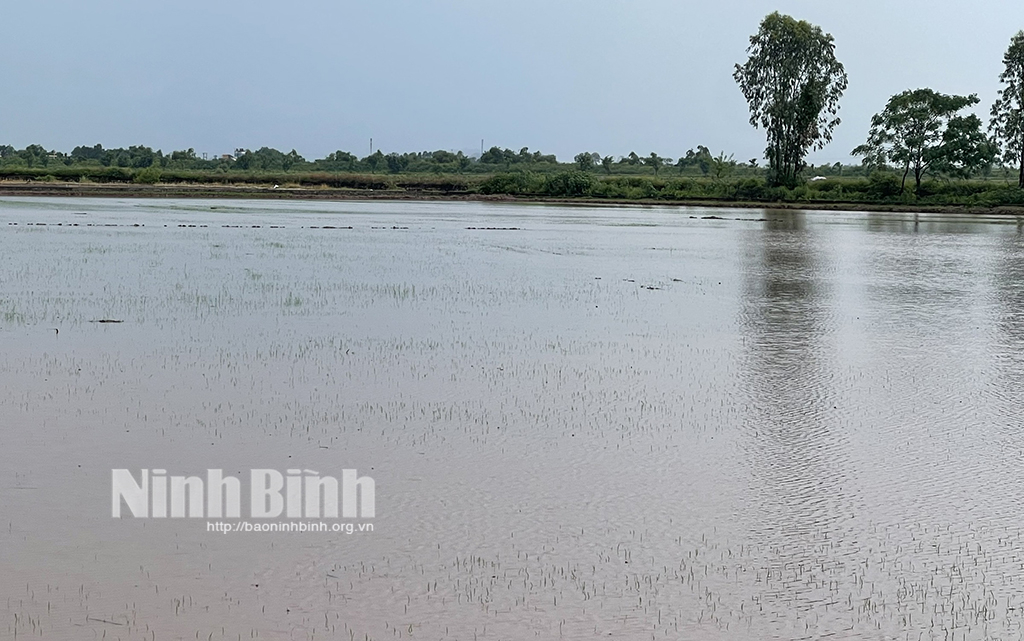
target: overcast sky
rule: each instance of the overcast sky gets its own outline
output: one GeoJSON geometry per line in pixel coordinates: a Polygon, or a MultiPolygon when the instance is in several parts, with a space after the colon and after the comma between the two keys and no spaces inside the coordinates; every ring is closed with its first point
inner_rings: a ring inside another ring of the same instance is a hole
{"type": "Polygon", "coordinates": [[[21,147],[34,142],[60,151],[98,142],[108,147],[144,144],[167,150],[189,148],[217,154],[267,145],[315,159],[340,148],[366,156],[370,136],[382,151],[473,150],[481,145],[538,149],[566,160],[583,150],[618,156],[632,152],[677,157],[698,144],[745,159],[763,156],[764,133],[749,126],[746,105],[731,76],[735,64],[744,61],[748,39],[768,12],[777,10],[818,25],[835,37],[837,55],[850,77],[833,143],[811,157],[814,162],[850,161],[849,151],[864,140],[869,120],[893,93],[924,86],[946,93],[978,93],[984,118],[997,90],[1002,56],[1012,35],[1024,27],[1024,1],[970,3],[947,0],[780,1],[596,0],[297,0],[292,3],[230,0],[151,2],[113,0],[5,2],[0,70],[0,142],[21,147]]]}

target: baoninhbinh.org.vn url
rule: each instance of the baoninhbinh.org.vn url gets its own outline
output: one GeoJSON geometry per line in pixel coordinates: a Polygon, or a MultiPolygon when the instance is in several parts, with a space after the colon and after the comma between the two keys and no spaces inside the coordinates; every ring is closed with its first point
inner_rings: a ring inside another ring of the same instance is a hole
{"type": "Polygon", "coordinates": [[[370,533],[374,531],[374,524],[370,522],[357,523],[349,522],[301,521],[267,522],[259,522],[239,521],[235,522],[215,521],[207,521],[206,526],[206,532],[227,534],[236,532],[245,533],[341,533],[345,534],[370,533]]]}

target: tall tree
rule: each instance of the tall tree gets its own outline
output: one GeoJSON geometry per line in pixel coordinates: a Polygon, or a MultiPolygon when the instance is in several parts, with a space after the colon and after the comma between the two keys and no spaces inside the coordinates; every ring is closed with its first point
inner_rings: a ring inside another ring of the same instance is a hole
{"type": "Polygon", "coordinates": [[[840,98],[847,87],[847,77],[843,65],[835,58],[833,37],[810,23],[774,12],[764,18],[757,34],[751,36],[747,62],[735,67],[734,76],[750,107],[750,125],[765,128],[767,136],[766,158],[769,163],[768,179],[770,184],[793,186],[797,184],[807,152],[821,148],[831,140],[831,132],[840,121],[837,116],[840,98]]]}
{"type": "Polygon", "coordinates": [[[692,166],[697,166],[703,175],[707,175],[711,169],[712,156],[708,148],[702,145],[698,145],[696,153],[693,149],[688,150],[685,155],[679,158],[675,166],[679,168],[680,176],[686,168],[692,166]]]}
{"type": "Polygon", "coordinates": [[[385,162],[390,172],[395,174],[400,173],[407,168],[410,162],[410,157],[406,154],[400,154],[393,152],[385,155],[385,162]]]}
{"type": "Polygon", "coordinates": [[[873,116],[867,142],[853,150],[853,155],[864,156],[865,164],[878,166],[893,163],[903,169],[900,193],[904,190],[908,173],[913,170],[915,181],[915,193],[920,193],[922,178],[931,169],[959,175],[967,175],[991,162],[994,150],[981,132],[981,121],[975,114],[959,115],[960,110],[980,102],[976,95],[964,96],[942,94],[926,88],[906,91],[891,97],[883,111],[873,116]]]}
{"type": "Polygon", "coordinates": [[[1009,47],[1003,57],[1005,68],[998,78],[1005,86],[999,90],[997,99],[991,109],[990,131],[996,140],[1002,147],[1002,159],[1005,164],[1018,167],[1018,187],[1024,189],[1024,31],[1019,31],[1012,39],[1009,47]]]}
{"type": "Polygon", "coordinates": [[[362,159],[362,162],[366,164],[370,169],[372,174],[376,172],[376,171],[385,161],[383,153],[378,149],[372,154],[362,159]]]}
{"type": "Polygon", "coordinates": [[[592,154],[588,152],[581,152],[575,156],[574,161],[580,171],[589,171],[594,167],[594,162],[592,154]]]}
{"type": "Polygon", "coordinates": [[[711,163],[711,167],[713,172],[713,176],[716,181],[721,179],[734,171],[736,165],[733,154],[726,156],[724,150],[716,157],[712,158],[711,163]]]}
{"type": "Polygon", "coordinates": [[[665,165],[666,161],[671,162],[671,158],[666,158],[660,157],[656,152],[651,152],[649,156],[643,159],[644,164],[653,168],[655,176],[658,176],[659,170],[665,165]]]}
{"type": "Polygon", "coordinates": [[[708,147],[701,145],[697,145],[697,152],[694,157],[694,162],[698,167],[704,176],[708,175],[712,167],[712,162],[713,158],[708,147]]]}

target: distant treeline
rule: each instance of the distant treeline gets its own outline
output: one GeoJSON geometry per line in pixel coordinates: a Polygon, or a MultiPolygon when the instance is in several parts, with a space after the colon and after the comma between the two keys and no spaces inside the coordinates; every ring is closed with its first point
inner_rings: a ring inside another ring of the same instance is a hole
{"type": "Polygon", "coordinates": [[[70,154],[45,150],[33,144],[22,150],[0,145],[0,179],[40,182],[206,185],[330,189],[494,197],[576,199],[651,202],[724,201],[731,202],[848,203],[962,205],[983,207],[1024,206],[1024,192],[1010,184],[1014,177],[1008,167],[995,168],[974,177],[937,173],[913,192],[904,189],[902,172],[892,167],[836,164],[805,167],[810,179],[795,186],[773,184],[755,158],[743,163],[721,153],[715,155],[701,145],[675,160],[653,153],[615,158],[588,152],[578,153],[571,163],[560,163],[554,155],[492,147],[479,158],[446,151],[387,154],[378,151],[362,159],[342,150],[310,162],[294,151],[286,153],[274,149],[244,150],[215,159],[202,159],[192,149],[166,154],[142,145],[108,150],[99,145],[75,148],[70,154]]]}
{"type": "Polygon", "coordinates": [[[292,189],[339,189],[402,197],[437,196],[510,198],[527,200],[572,199],[595,201],[652,203],[721,202],[752,203],[831,204],[968,206],[988,208],[1008,206],[1024,208],[1024,192],[1011,182],[1009,175],[1000,180],[932,179],[923,181],[919,194],[902,188],[899,172],[875,171],[866,176],[831,173],[792,188],[769,183],[764,176],[692,176],[664,173],[658,177],[651,175],[608,175],[569,168],[543,173],[521,168],[478,175],[408,173],[395,175],[342,172],[287,171],[221,172],[214,171],[83,166],[51,166],[32,168],[0,167],[0,177],[36,182],[121,183],[178,185],[251,187],[268,194],[270,186],[292,189]]]}
{"type": "MultiPolygon", "coordinates": [[[[76,147],[69,153],[47,149],[37,144],[20,150],[8,145],[0,145],[0,177],[27,178],[50,175],[57,179],[74,180],[80,177],[100,181],[130,181],[139,178],[178,181],[183,180],[218,181],[217,175],[203,180],[198,174],[212,173],[246,181],[246,177],[270,173],[307,174],[343,173],[358,174],[489,174],[519,170],[543,174],[556,173],[572,168],[607,175],[651,175],[656,177],[668,174],[713,177],[763,175],[756,158],[742,164],[722,152],[714,156],[707,147],[700,145],[676,159],[652,152],[643,156],[634,152],[618,157],[591,152],[581,152],[570,162],[559,162],[555,155],[523,148],[518,151],[492,147],[478,157],[444,150],[385,154],[379,150],[362,158],[340,149],[320,159],[308,160],[294,150],[286,152],[266,147],[255,150],[237,149],[232,153],[206,159],[191,149],[167,153],[142,145],[110,149],[97,145],[76,147]]],[[[837,164],[809,168],[816,175],[855,175],[865,173],[861,166],[846,166],[837,164]]]]}

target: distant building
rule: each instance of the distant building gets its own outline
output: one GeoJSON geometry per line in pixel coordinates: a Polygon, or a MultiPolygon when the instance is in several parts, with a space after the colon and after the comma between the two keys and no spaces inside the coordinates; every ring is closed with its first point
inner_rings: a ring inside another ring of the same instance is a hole
{"type": "Polygon", "coordinates": [[[228,154],[222,154],[219,158],[223,161],[233,162],[235,159],[234,155],[228,154]]]}

